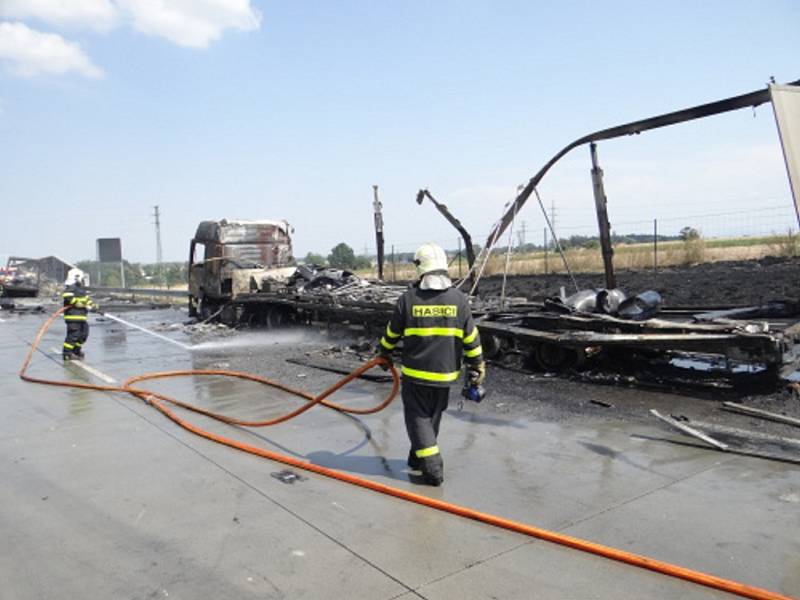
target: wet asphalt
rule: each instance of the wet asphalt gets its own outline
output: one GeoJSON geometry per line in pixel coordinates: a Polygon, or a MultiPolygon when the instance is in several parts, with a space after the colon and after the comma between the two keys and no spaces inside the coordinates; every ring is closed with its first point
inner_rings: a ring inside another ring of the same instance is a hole
{"type": "MultiPolygon", "coordinates": [[[[339,598],[516,599],[725,598],[734,596],[437,511],[290,467],[300,478],[288,484],[279,477],[288,467],[196,437],[135,398],[121,394],[41,386],[20,381],[15,374],[44,316],[0,313],[0,351],[3,395],[0,399],[0,505],[2,598],[339,598]]],[[[447,476],[441,489],[418,485],[404,463],[408,450],[399,399],[381,413],[353,418],[318,406],[286,424],[257,430],[229,426],[183,411],[181,415],[214,432],[251,444],[442,500],[794,596],[800,596],[800,466],[711,451],[642,418],[620,419],[592,399],[610,399],[608,388],[576,385],[567,418],[556,419],[550,381],[495,371],[496,393],[480,405],[458,410],[455,393],[439,435],[447,476]],[[582,404],[597,417],[574,408],[582,404]]],[[[44,339],[30,374],[56,379],[102,383],[98,375],[119,381],[144,372],[180,369],[220,368],[255,372],[311,392],[320,392],[340,376],[285,361],[345,341],[342,335],[302,329],[188,335],[179,325],[186,315],[176,310],[125,313],[123,317],[195,348],[191,352],[107,320],[93,322],[86,362],[96,373],[62,363],[56,351],[63,340],[63,324],[57,323],[44,339]]],[[[240,418],[271,418],[298,406],[297,398],[247,382],[214,377],[148,382],[145,387],[240,418]]],[[[335,395],[336,402],[362,408],[378,402],[389,386],[359,380],[335,395]]],[[[668,396],[635,391],[624,402],[639,408],[671,401],[668,396]]]]}

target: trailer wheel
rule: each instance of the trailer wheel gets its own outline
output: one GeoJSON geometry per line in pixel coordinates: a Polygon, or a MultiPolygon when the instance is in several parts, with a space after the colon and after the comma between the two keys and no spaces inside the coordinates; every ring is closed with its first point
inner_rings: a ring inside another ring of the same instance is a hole
{"type": "Polygon", "coordinates": [[[533,348],[532,357],[538,367],[547,372],[556,372],[578,366],[581,362],[579,352],[574,349],[565,347],[550,343],[542,343],[537,345],[533,348]]]}
{"type": "Polygon", "coordinates": [[[229,327],[234,327],[238,322],[238,314],[237,307],[230,303],[222,307],[219,317],[220,321],[224,324],[229,327]]]}
{"type": "Polygon", "coordinates": [[[492,334],[481,334],[481,345],[484,358],[489,360],[497,358],[501,354],[502,346],[502,340],[498,337],[492,334]]]}
{"type": "Polygon", "coordinates": [[[282,327],[286,325],[286,315],[283,310],[279,309],[272,309],[267,312],[266,317],[266,324],[269,329],[273,329],[282,327]]]}

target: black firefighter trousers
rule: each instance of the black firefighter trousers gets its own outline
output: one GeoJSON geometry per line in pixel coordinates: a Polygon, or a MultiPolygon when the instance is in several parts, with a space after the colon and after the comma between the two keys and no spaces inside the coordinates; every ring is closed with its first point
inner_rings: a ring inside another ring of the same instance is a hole
{"type": "Polygon", "coordinates": [[[423,385],[404,379],[402,383],[401,395],[403,403],[406,428],[411,445],[411,461],[416,457],[416,462],[420,467],[425,475],[429,475],[435,478],[441,479],[443,474],[443,461],[437,445],[437,440],[442,414],[448,408],[449,387],[439,387],[423,385]],[[424,457],[419,457],[418,451],[423,451],[424,457]]]}
{"type": "Polygon", "coordinates": [[[66,336],[63,347],[64,354],[78,354],[82,351],[82,347],[89,335],[89,325],[87,321],[65,321],[66,325],[66,336]]]}

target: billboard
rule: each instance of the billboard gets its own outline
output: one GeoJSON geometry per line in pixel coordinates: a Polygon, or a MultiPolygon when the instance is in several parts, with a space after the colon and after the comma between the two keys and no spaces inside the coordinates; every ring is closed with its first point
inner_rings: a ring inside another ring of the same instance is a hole
{"type": "Polygon", "coordinates": [[[121,238],[97,238],[97,253],[98,261],[102,263],[118,263],[122,261],[121,242],[121,238]]]}

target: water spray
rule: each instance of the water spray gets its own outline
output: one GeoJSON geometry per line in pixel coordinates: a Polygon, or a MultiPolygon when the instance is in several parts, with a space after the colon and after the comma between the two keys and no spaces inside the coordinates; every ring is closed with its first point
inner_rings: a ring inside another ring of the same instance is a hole
{"type": "Polygon", "coordinates": [[[139,330],[145,333],[175,345],[179,346],[185,350],[192,351],[192,347],[188,345],[172,339],[120,318],[109,313],[103,313],[103,316],[120,323],[128,327],[139,330]]]}

